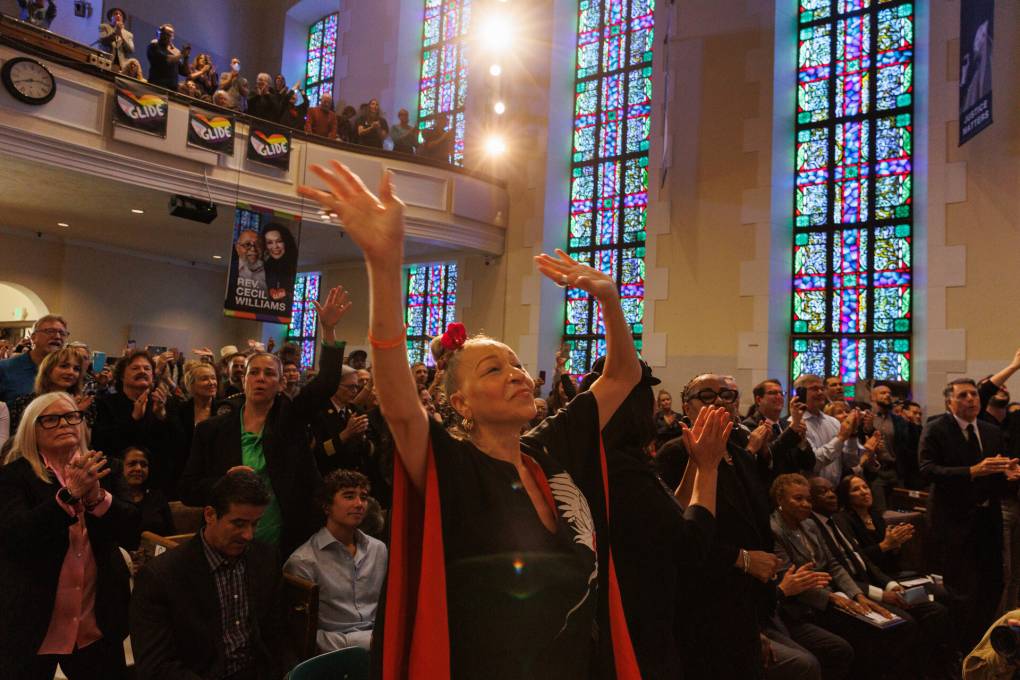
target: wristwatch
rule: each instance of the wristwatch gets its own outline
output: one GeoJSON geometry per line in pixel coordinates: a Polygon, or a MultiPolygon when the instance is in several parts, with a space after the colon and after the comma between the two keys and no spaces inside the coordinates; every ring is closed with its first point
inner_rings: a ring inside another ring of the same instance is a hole
{"type": "Polygon", "coordinates": [[[67,505],[73,506],[79,503],[80,499],[74,497],[66,487],[61,487],[58,491],[56,496],[59,501],[67,505]]]}

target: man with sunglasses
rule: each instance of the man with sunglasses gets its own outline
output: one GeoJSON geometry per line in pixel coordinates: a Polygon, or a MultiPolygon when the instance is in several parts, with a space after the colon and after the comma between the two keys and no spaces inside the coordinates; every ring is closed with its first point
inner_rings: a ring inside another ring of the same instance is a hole
{"type": "Polygon", "coordinates": [[[42,317],[34,324],[31,335],[32,349],[0,362],[0,402],[8,403],[20,396],[32,393],[39,365],[46,356],[63,348],[69,335],[66,322],[61,316],[49,314],[42,317]]]}

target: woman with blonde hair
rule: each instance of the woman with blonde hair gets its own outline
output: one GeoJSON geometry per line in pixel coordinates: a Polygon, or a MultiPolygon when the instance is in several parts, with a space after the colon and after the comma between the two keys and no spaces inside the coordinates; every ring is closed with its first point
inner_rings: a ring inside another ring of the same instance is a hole
{"type": "Polygon", "coordinates": [[[92,396],[83,394],[86,366],[78,347],[67,346],[46,356],[41,363],[35,379],[33,392],[16,399],[9,404],[10,416],[10,430],[15,433],[26,408],[31,401],[41,395],[59,391],[67,393],[73,397],[79,410],[83,411],[86,422],[90,428],[94,423],[96,411],[92,396]]]}
{"type": "Polygon", "coordinates": [[[71,395],[58,390],[36,398],[26,407],[11,450],[0,468],[0,583],[0,630],[0,666],[18,678],[52,678],[58,662],[69,680],[104,677],[116,680],[126,677],[122,642],[128,631],[129,572],[118,545],[137,546],[139,535],[136,510],[104,489],[100,481],[110,473],[105,456],[85,446],[84,416],[71,395]]]}

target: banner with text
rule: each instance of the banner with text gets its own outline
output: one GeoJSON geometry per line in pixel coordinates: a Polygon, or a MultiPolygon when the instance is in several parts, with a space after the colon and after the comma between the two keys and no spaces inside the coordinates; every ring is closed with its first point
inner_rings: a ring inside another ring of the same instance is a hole
{"type": "Polygon", "coordinates": [[[994,0],[963,0],[961,4],[959,122],[959,144],[963,145],[981,131],[992,124],[992,57],[994,22],[994,0]]]}
{"type": "Polygon", "coordinates": [[[234,151],[236,122],[234,117],[210,112],[190,107],[187,140],[188,145],[214,152],[232,156],[234,151]]]}
{"type": "Polygon", "coordinates": [[[168,98],[162,90],[155,89],[139,82],[118,77],[115,81],[114,104],[114,124],[166,138],[168,113],[168,98]]]}
{"type": "Polygon", "coordinates": [[[284,170],[289,170],[289,163],[292,140],[290,131],[283,129],[252,122],[249,127],[249,135],[247,149],[247,159],[253,161],[265,164],[284,170]]]}
{"type": "Polygon", "coordinates": [[[228,316],[274,323],[289,324],[292,312],[294,285],[296,275],[300,234],[300,217],[256,206],[239,204],[235,211],[230,267],[228,276],[224,312],[228,316]]]}

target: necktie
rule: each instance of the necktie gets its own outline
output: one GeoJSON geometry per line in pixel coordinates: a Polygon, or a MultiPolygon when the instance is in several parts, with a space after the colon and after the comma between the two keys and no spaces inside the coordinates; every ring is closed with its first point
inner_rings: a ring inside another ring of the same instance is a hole
{"type": "Polygon", "coordinates": [[[850,566],[851,576],[856,576],[866,574],[866,568],[863,561],[835,523],[833,519],[829,518],[827,523],[835,538],[837,543],[844,553],[850,566]]]}
{"type": "Polygon", "coordinates": [[[967,438],[967,448],[970,455],[970,463],[976,463],[983,458],[983,454],[980,442],[976,433],[974,424],[968,424],[966,428],[967,438]]]}
{"type": "Polygon", "coordinates": [[[778,423],[772,423],[772,431],[773,439],[777,439],[781,435],[782,431],[778,423]]]}

